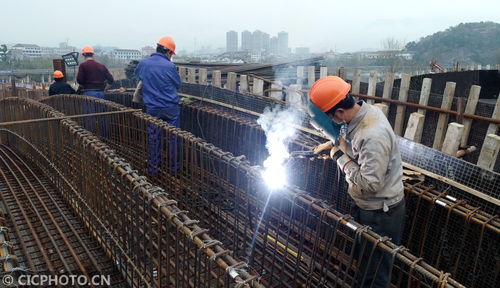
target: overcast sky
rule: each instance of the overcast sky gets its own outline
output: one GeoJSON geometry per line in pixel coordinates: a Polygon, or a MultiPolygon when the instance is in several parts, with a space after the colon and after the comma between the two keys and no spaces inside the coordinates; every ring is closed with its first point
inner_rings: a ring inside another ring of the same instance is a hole
{"type": "Polygon", "coordinates": [[[153,45],[160,37],[169,35],[173,37],[179,50],[191,50],[209,45],[213,48],[225,47],[225,33],[230,30],[241,31],[258,29],[274,36],[281,31],[289,32],[289,47],[309,46],[314,53],[332,50],[343,52],[381,48],[381,40],[391,37],[405,43],[464,22],[492,21],[500,23],[500,0],[421,0],[417,1],[369,0],[338,1],[334,0],[210,0],[178,0],[174,1],[156,0],[44,0],[3,1],[0,10],[0,43],[31,43],[43,46],[56,46],[65,41],[74,46],[94,45],[115,46],[122,48],[138,49],[147,45],[153,45]]]}

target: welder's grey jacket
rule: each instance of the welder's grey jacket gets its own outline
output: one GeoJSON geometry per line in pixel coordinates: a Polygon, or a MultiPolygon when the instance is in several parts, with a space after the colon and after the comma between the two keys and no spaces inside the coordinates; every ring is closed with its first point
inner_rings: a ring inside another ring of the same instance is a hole
{"type": "Polygon", "coordinates": [[[403,199],[402,166],[401,156],[395,135],[390,124],[384,114],[378,109],[360,100],[361,108],[347,126],[346,137],[348,141],[347,154],[341,157],[350,157],[353,161],[346,163],[344,169],[349,187],[348,192],[360,208],[367,210],[383,209],[385,204],[386,208],[397,203],[403,199]]]}

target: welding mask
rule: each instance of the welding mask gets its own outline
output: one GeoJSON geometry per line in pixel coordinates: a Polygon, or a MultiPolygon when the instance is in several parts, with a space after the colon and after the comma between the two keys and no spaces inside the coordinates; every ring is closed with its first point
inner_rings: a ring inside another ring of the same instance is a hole
{"type": "Polygon", "coordinates": [[[316,129],[322,133],[336,145],[338,145],[338,139],[340,136],[341,130],[344,122],[340,123],[336,123],[329,118],[326,113],[325,113],[315,105],[308,99],[308,111],[310,118],[310,124],[316,129]]]}

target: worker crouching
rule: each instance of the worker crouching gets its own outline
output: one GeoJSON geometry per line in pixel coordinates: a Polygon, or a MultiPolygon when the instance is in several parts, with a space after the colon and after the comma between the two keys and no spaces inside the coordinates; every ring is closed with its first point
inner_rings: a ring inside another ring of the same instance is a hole
{"type": "MultiPolygon", "coordinates": [[[[326,149],[331,149],[330,155],[337,163],[349,185],[348,193],[354,201],[352,215],[358,223],[370,226],[372,230],[382,236],[389,237],[396,246],[400,244],[403,230],[405,211],[402,164],[401,156],[396,137],[385,115],[378,109],[362,101],[356,102],[350,94],[350,85],[340,78],[335,76],[328,76],[316,81],[311,88],[309,93],[310,103],[315,108],[319,108],[321,112],[311,115],[314,121],[322,111],[333,122],[318,128],[331,138],[332,133],[338,139],[332,139],[337,145],[330,141],[317,147],[314,152],[318,153],[326,149]],[[339,138],[339,129],[331,128],[343,126],[345,137],[339,138]]],[[[368,243],[358,242],[356,252],[358,256],[358,270],[356,278],[359,284],[354,287],[389,287],[392,268],[392,256],[379,249],[372,250],[372,246],[368,243]]]]}

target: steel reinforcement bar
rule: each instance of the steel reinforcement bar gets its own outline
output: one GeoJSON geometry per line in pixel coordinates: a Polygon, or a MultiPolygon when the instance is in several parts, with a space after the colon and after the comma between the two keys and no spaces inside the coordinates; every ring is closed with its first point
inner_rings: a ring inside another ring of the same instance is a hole
{"type": "Polygon", "coordinates": [[[88,234],[83,225],[69,208],[61,196],[39,170],[17,153],[10,147],[0,144],[0,194],[5,212],[5,217],[9,220],[7,225],[15,232],[15,242],[11,242],[8,247],[16,248],[13,257],[19,261],[19,268],[7,270],[4,276],[9,275],[16,279],[23,274],[52,275],[67,275],[84,276],[89,281],[96,277],[106,277],[108,285],[114,287],[129,287],[113,263],[107,256],[92,237],[88,234]]]}
{"type": "MultiPolygon", "coordinates": [[[[172,188],[172,195],[181,207],[195,214],[210,231],[238,256],[247,258],[250,265],[260,272],[262,283],[287,287],[302,285],[317,287],[339,285],[347,287],[355,287],[370,276],[363,273],[362,264],[373,260],[376,253],[385,253],[395,258],[392,281],[395,286],[418,284],[423,287],[462,286],[446,273],[437,270],[402,247],[397,247],[387,239],[380,236],[352,221],[348,214],[338,212],[331,205],[291,186],[278,193],[271,193],[263,186],[259,171],[240,157],[236,157],[189,133],[173,127],[162,121],[148,115],[138,112],[131,115],[110,115],[102,119],[96,117],[79,122],[92,129],[106,142],[156,184],[172,188]],[[98,128],[105,122],[105,129],[98,128]]],[[[123,106],[103,100],[80,97],[58,96],[45,99],[46,103],[69,114],[79,114],[85,106],[113,110],[125,109],[123,106]]]]}
{"type": "MultiPolygon", "coordinates": [[[[500,278],[500,267],[496,264],[500,256],[500,220],[497,214],[488,214],[479,207],[470,205],[465,201],[459,199],[460,195],[455,195],[446,189],[440,191],[428,183],[406,181],[405,186],[408,218],[403,244],[419,256],[427,260],[431,265],[450,273],[461,282],[473,286],[496,287],[500,278]]],[[[233,152],[237,155],[244,154],[250,162],[256,164],[261,163],[267,156],[265,145],[265,133],[253,119],[199,103],[182,104],[182,128],[207,139],[229,151],[233,152]]],[[[351,204],[346,192],[346,185],[339,174],[335,163],[327,158],[317,157],[293,159],[290,163],[290,178],[293,184],[312,195],[326,201],[341,213],[349,213],[351,204]]],[[[301,133],[295,141],[289,145],[291,150],[311,149],[316,143],[314,138],[301,133]]]]}
{"type": "MultiPolygon", "coordinates": [[[[2,144],[13,147],[39,166],[44,167],[52,180],[100,244],[114,261],[118,269],[129,284],[135,287],[262,287],[258,280],[258,275],[247,270],[245,262],[235,260],[221,242],[214,239],[199,225],[200,221],[190,218],[185,210],[179,208],[176,201],[168,197],[169,191],[153,185],[122,158],[97,138],[71,120],[60,120],[17,125],[11,126],[14,132],[2,128],[0,140],[2,144]]],[[[0,101],[0,121],[10,121],[65,116],[48,106],[31,100],[9,98],[0,101]]]]}

